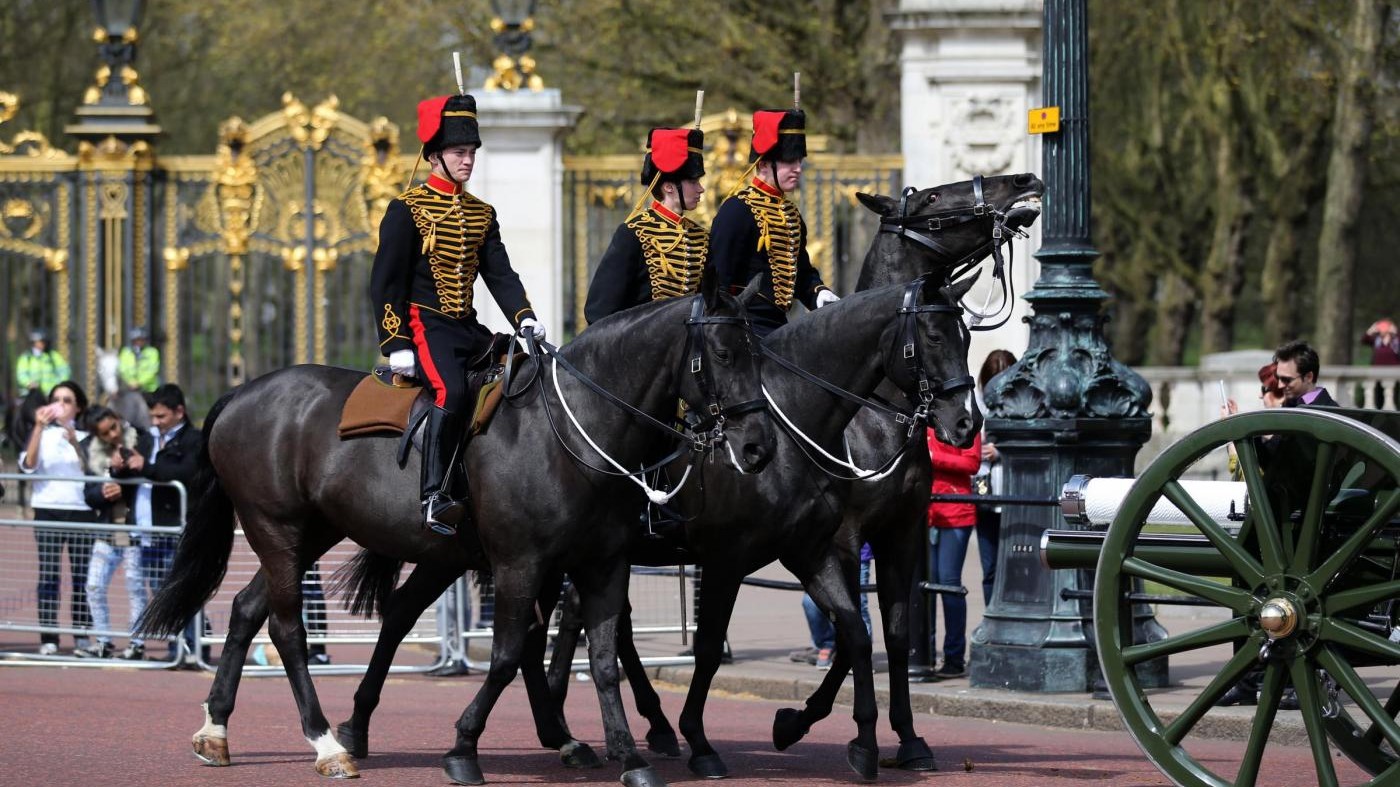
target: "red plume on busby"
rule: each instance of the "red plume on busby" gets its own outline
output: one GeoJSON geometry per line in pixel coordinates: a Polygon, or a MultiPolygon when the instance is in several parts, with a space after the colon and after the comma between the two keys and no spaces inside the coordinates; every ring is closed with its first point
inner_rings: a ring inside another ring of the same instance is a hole
{"type": "Polygon", "coordinates": [[[703,132],[697,128],[654,128],[649,133],[646,153],[641,170],[641,182],[648,185],[659,175],[658,183],[662,181],[676,182],[702,178],[705,173],[703,154],[703,132]]]}
{"type": "Polygon", "coordinates": [[[418,136],[423,145],[422,155],[425,159],[431,154],[452,146],[467,145],[481,146],[474,96],[463,94],[426,99],[418,104],[418,136]]]}
{"type": "Polygon", "coordinates": [[[750,161],[766,160],[773,161],[796,161],[806,157],[805,114],[799,109],[781,110],[760,110],[753,113],[753,135],[750,152],[750,161]]]}

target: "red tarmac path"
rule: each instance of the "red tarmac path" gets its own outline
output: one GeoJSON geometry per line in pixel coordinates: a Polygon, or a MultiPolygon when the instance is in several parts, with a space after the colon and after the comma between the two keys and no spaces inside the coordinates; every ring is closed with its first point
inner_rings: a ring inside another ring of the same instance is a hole
{"type": "MultiPolygon", "coordinates": [[[[328,782],[313,773],[313,753],[301,736],[295,708],[284,678],[245,678],[229,731],[233,768],[201,767],[190,753],[189,737],[202,723],[200,706],[212,679],[205,673],[47,667],[0,667],[0,785],[324,785],[328,782]]],[[[1003,785],[1136,787],[1170,784],[1142,756],[1126,734],[1052,729],[982,720],[921,717],[918,725],[934,747],[943,772],[921,775],[882,768],[880,784],[1003,785]]],[[[447,785],[437,761],[452,742],[452,725],[482,680],[475,677],[438,679],[416,676],[391,679],[371,733],[371,758],[360,763],[363,785],[447,785]]],[[[768,741],[773,712],[785,703],[720,695],[710,701],[709,731],[733,773],[727,784],[859,784],[844,762],[845,742],[854,734],[848,708],[840,708],[804,741],[783,754],[773,751],[768,741]]],[[[563,770],[554,754],[538,747],[518,679],[500,701],[482,742],[482,764],[490,784],[617,784],[617,765],[581,772],[563,770]]],[[[1277,787],[1316,784],[1311,762],[1305,748],[1272,748],[1262,783],[1277,787]]],[[[568,714],[576,736],[600,748],[601,730],[592,684],[574,684],[568,714]]],[[[315,684],[333,725],[347,716],[357,678],[319,675],[315,684]]],[[[686,770],[684,761],[652,757],[659,773],[672,784],[701,782],[686,770]]],[[[674,724],[684,697],[669,689],[661,697],[674,724]]],[[[880,741],[884,755],[891,755],[896,741],[881,713],[880,741]]],[[[1338,764],[1344,783],[1360,782],[1360,772],[1342,760],[1338,764]]],[[[1238,752],[1239,744],[1207,741],[1205,751],[1238,752]]],[[[636,736],[645,732],[629,708],[636,736]]]]}

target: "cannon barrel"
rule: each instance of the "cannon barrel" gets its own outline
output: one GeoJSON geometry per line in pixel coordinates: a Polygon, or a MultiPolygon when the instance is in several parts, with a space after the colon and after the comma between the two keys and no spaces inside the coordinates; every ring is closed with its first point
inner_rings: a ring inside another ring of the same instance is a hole
{"type": "MultiPolygon", "coordinates": [[[[1184,534],[1155,534],[1139,536],[1133,552],[1134,556],[1165,568],[1207,576],[1228,574],[1230,567],[1219,551],[1204,536],[1184,534]]],[[[1102,531],[1068,530],[1045,530],[1041,537],[1040,554],[1042,563],[1049,569],[1093,569],[1097,565],[1106,534],[1102,531]]]]}

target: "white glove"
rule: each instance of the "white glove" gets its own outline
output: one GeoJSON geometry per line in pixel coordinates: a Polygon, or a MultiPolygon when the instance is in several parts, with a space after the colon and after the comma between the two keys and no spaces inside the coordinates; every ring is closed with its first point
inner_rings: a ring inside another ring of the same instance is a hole
{"type": "Polygon", "coordinates": [[[815,299],[816,307],[820,308],[840,300],[839,296],[829,289],[823,289],[818,292],[815,299]]]}
{"type": "Polygon", "coordinates": [[[414,351],[409,349],[402,349],[392,352],[389,356],[389,365],[392,372],[405,377],[416,377],[416,364],[414,351]]]}
{"type": "Polygon", "coordinates": [[[540,342],[545,341],[546,333],[545,327],[534,318],[526,318],[520,321],[520,329],[522,334],[533,332],[535,341],[540,342]]]}

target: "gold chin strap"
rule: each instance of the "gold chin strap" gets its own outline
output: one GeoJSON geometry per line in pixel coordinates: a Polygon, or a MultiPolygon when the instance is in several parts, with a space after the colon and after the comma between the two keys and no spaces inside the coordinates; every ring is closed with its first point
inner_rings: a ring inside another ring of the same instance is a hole
{"type": "Polygon", "coordinates": [[[726,196],[726,199],[732,197],[748,185],[750,178],[755,171],[758,164],[762,160],[761,157],[751,163],[741,176],[736,184],[726,196]]]}
{"type": "Polygon", "coordinates": [[[658,169],[651,182],[646,188],[637,202],[629,212],[626,220],[630,220],[640,212],[643,205],[649,197],[654,197],[654,190],[659,181],[661,173],[658,169]]]}
{"type": "Polygon", "coordinates": [[[423,158],[422,153],[424,145],[420,145],[420,150],[415,159],[413,167],[411,171],[410,177],[403,190],[406,191],[411,188],[413,183],[416,178],[416,172],[420,162],[423,158]]]}

